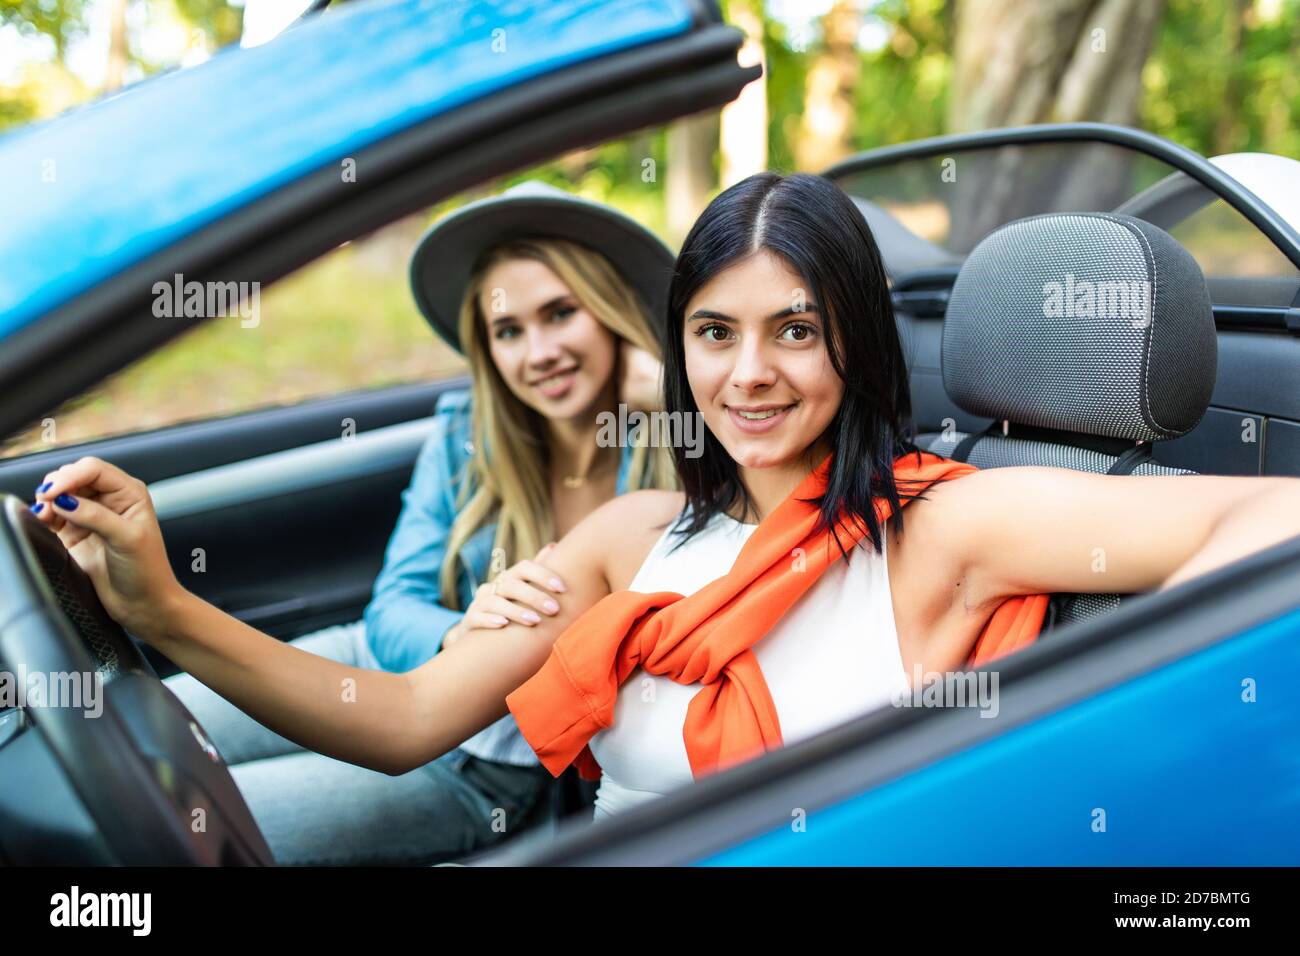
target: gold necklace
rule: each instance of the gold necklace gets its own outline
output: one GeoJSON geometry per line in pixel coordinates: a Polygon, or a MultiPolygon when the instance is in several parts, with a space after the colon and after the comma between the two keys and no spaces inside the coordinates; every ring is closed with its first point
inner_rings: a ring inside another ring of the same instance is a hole
{"type": "Polygon", "coordinates": [[[600,476],[594,472],[587,475],[570,475],[562,476],[561,480],[564,487],[571,490],[581,488],[594,478],[604,476],[602,474],[610,469],[605,469],[600,476]]]}

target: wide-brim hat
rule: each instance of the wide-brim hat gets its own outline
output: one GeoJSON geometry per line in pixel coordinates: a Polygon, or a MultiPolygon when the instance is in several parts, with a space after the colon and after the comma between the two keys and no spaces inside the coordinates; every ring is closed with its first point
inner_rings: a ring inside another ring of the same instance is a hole
{"type": "Polygon", "coordinates": [[[457,330],[459,312],[475,261],[487,249],[512,238],[553,237],[575,241],[603,255],[637,293],[649,311],[652,327],[662,342],[666,319],[667,296],[676,258],[667,245],[644,226],[610,206],[571,195],[549,184],[533,180],[515,185],[503,193],[470,203],[439,220],[421,238],[411,258],[410,275],[415,302],[436,333],[457,351],[464,352],[457,330]]]}

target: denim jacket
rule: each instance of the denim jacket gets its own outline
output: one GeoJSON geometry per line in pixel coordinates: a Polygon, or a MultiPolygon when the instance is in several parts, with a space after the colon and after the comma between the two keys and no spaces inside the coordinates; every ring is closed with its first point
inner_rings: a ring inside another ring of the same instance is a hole
{"type": "MultiPolygon", "coordinates": [[[[473,449],[471,426],[471,395],[467,389],[442,393],[436,405],[433,428],[419,453],[409,485],[402,495],[402,509],[386,550],[385,561],[364,614],[367,643],[380,665],[388,671],[405,672],[418,666],[437,654],[446,633],[464,614],[440,605],[439,578],[456,512],[456,501],[473,449]]],[[[463,743],[462,748],[478,757],[518,765],[537,765],[537,758],[519,731],[513,717],[509,714],[463,743]]],[[[463,607],[470,605],[477,586],[487,579],[496,525],[490,524],[481,528],[464,543],[456,587],[463,607]]],[[[623,446],[616,493],[625,493],[630,470],[631,447],[623,446]]]]}

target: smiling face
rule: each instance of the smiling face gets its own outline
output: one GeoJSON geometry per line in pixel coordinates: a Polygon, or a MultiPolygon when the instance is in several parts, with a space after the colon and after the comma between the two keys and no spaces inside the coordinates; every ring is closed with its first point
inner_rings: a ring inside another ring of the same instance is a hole
{"type": "Polygon", "coordinates": [[[693,397],[709,428],[739,466],[748,470],[817,463],[830,449],[827,440],[819,440],[839,409],[845,385],[831,364],[826,341],[828,325],[807,290],[809,284],[780,257],[762,250],[713,276],[686,304],[683,340],[686,373],[693,397]]]}
{"type": "Polygon", "coordinates": [[[510,391],[526,404],[548,419],[576,419],[590,416],[597,403],[610,403],[616,388],[615,377],[619,339],[583,306],[559,277],[543,263],[530,259],[512,259],[495,264],[484,276],[479,293],[479,307],[485,323],[490,356],[510,391]]]}

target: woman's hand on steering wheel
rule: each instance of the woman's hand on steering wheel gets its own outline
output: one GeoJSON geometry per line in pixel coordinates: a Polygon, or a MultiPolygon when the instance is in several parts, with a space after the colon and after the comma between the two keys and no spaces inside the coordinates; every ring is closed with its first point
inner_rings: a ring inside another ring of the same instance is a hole
{"type": "Polygon", "coordinates": [[[147,641],[166,618],[165,610],[183,589],[176,578],[167,557],[161,530],[146,485],[113,465],[94,457],[84,457],[48,473],[36,492],[36,504],[31,508],[38,518],[55,531],[77,564],[88,574],[106,611],[128,631],[147,641]]]}

